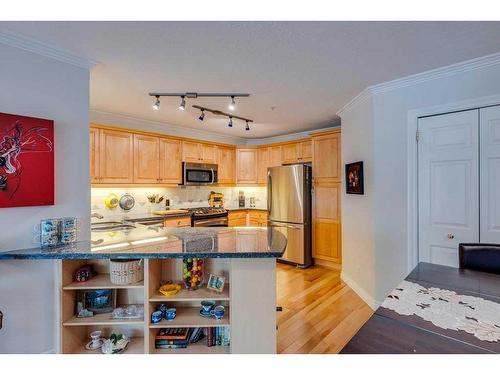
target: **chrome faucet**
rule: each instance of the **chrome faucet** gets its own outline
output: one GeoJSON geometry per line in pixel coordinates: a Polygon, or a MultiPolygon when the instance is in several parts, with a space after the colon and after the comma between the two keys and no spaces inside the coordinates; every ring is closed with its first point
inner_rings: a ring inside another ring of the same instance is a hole
{"type": "Polygon", "coordinates": [[[103,219],[104,217],[104,216],[98,213],[92,213],[91,216],[91,218],[103,219]]]}

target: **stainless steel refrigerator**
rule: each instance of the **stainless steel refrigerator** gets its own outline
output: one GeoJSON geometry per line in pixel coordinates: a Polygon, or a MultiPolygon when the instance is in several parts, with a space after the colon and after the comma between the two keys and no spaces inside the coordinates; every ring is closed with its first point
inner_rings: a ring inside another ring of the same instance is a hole
{"type": "Polygon", "coordinates": [[[267,184],[268,194],[267,198],[268,202],[268,225],[274,227],[285,235],[287,239],[287,246],[281,261],[294,264],[300,267],[307,267],[312,264],[311,245],[312,240],[311,217],[311,185],[312,171],[310,166],[302,164],[294,164],[296,165],[281,166],[268,168],[267,184]]]}

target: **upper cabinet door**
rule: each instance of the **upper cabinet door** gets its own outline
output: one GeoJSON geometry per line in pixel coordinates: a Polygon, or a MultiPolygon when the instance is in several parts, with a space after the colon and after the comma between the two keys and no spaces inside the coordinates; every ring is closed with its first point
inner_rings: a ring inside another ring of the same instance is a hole
{"type": "Polygon", "coordinates": [[[218,166],[218,182],[222,184],[231,184],[235,183],[235,149],[227,147],[218,147],[218,158],[217,162],[218,166]]]}
{"type": "Polygon", "coordinates": [[[183,141],[182,144],[182,160],[185,162],[191,162],[200,163],[201,161],[200,148],[200,144],[195,142],[183,141]]]}
{"type": "Polygon", "coordinates": [[[313,172],[314,182],[341,182],[341,157],[340,132],[336,132],[334,133],[316,136],[313,136],[312,144],[313,146],[313,172]]]}
{"type": "Polygon", "coordinates": [[[237,149],[237,158],[237,183],[241,183],[256,184],[258,180],[258,164],[257,149],[237,149]]]}
{"type": "Polygon", "coordinates": [[[172,139],[161,138],[159,143],[160,153],[160,162],[159,166],[160,170],[160,183],[179,184],[182,182],[182,172],[181,149],[181,141],[172,139]]]}
{"type": "Polygon", "coordinates": [[[283,164],[286,164],[297,163],[299,159],[298,149],[299,150],[298,146],[295,142],[290,144],[286,144],[282,146],[282,160],[283,164]]]}
{"type": "Polygon", "coordinates": [[[299,143],[300,153],[300,154],[299,158],[300,162],[308,162],[312,161],[312,142],[310,141],[306,141],[299,143]]]}
{"type": "Polygon", "coordinates": [[[100,183],[133,183],[133,134],[125,132],[103,129],[100,132],[99,143],[100,150],[99,155],[99,167],[101,178],[100,183]]]}
{"type": "Polygon", "coordinates": [[[281,166],[282,164],[282,146],[277,145],[279,146],[270,146],[269,149],[269,167],[281,166]]]}
{"type": "Polygon", "coordinates": [[[269,155],[269,150],[268,146],[263,148],[259,148],[258,151],[258,183],[261,184],[266,184],[267,182],[267,168],[268,168],[270,164],[269,155]]]}
{"type": "Polygon", "coordinates": [[[94,128],[90,128],[90,173],[91,183],[99,183],[100,176],[99,165],[99,129],[94,128]]]}
{"type": "Polygon", "coordinates": [[[159,138],[151,136],[145,135],[134,134],[134,183],[159,183],[159,163],[160,159],[159,138]]]}
{"type": "Polygon", "coordinates": [[[200,144],[200,150],[201,162],[211,164],[216,164],[217,162],[217,147],[216,145],[204,144],[200,144]]]}

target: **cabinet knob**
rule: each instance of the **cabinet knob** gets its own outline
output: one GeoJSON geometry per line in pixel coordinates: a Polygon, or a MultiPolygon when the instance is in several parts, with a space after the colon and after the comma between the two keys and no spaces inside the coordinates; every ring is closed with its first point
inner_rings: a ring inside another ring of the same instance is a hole
{"type": "Polygon", "coordinates": [[[449,238],[450,240],[455,238],[455,235],[452,233],[448,233],[447,236],[448,240],[449,238]]]}

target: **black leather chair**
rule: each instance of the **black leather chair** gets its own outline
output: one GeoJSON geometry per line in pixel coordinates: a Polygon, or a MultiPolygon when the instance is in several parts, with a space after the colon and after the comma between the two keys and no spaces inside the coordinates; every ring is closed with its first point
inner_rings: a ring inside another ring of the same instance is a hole
{"type": "Polygon", "coordinates": [[[467,269],[498,274],[500,274],[500,244],[488,244],[468,243],[459,244],[459,267],[462,269],[467,269]]]}

